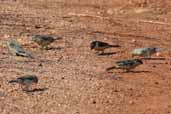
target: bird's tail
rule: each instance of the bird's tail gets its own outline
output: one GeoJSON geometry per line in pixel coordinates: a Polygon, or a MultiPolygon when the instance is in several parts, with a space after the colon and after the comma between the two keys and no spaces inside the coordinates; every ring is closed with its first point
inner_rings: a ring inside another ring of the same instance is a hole
{"type": "Polygon", "coordinates": [[[25,51],[24,52],[20,52],[19,55],[24,57],[28,57],[32,59],[35,57],[30,53],[25,51]]]}
{"type": "Polygon", "coordinates": [[[119,45],[107,45],[110,47],[122,47],[119,45]]]}
{"type": "Polygon", "coordinates": [[[63,38],[61,37],[57,37],[53,39],[56,41],[57,40],[61,40],[63,38]]]}
{"type": "Polygon", "coordinates": [[[18,81],[16,80],[13,80],[9,81],[9,83],[18,83],[18,81]]]}
{"type": "Polygon", "coordinates": [[[163,51],[171,51],[171,49],[169,48],[156,48],[157,53],[158,52],[163,51]]]}
{"type": "Polygon", "coordinates": [[[119,69],[115,66],[113,66],[108,68],[107,67],[106,71],[109,71],[113,69],[119,69]]]}
{"type": "Polygon", "coordinates": [[[30,53],[27,53],[27,57],[31,58],[32,59],[36,58],[30,53]]]}

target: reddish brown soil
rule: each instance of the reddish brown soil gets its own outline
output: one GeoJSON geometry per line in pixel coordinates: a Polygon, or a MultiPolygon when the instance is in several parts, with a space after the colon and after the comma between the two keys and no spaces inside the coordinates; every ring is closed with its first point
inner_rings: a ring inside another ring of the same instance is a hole
{"type": "Polygon", "coordinates": [[[130,50],[137,47],[151,46],[164,47],[168,48],[171,47],[171,0],[126,0],[98,0],[13,0],[0,0],[0,88],[0,114],[171,114],[171,58],[170,60],[171,53],[168,51],[161,52],[159,56],[154,55],[153,57],[162,57],[166,60],[146,60],[143,65],[136,68],[134,73],[121,73],[115,69],[112,74],[105,72],[105,69],[113,65],[115,61],[130,58],[130,50]],[[45,91],[39,91],[27,94],[20,89],[18,85],[14,85],[8,84],[8,81],[24,74],[36,74],[40,80],[35,88],[49,88],[45,91]],[[64,37],[61,41],[57,41],[49,46],[54,48],[50,50],[40,50],[35,43],[29,41],[29,39],[20,33],[45,34],[64,37]],[[33,53],[36,59],[32,59],[17,57],[10,55],[5,43],[10,38],[17,39],[25,48],[33,53]],[[122,48],[114,48],[106,50],[108,52],[116,52],[115,54],[106,56],[98,56],[88,48],[92,40],[98,40],[105,41],[112,44],[119,44],[122,48]]]}

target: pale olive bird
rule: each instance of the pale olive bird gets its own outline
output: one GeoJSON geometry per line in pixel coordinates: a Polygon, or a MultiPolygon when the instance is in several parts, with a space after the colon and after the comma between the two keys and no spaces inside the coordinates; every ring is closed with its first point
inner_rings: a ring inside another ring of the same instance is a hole
{"type": "Polygon", "coordinates": [[[11,54],[17,56],[21,56],[26,57],[33,58],[32,54],[29,52],[23,49],[21,45],[15,40],[12,39],[12,40],[7,41],[7,45],[9,50],[11,54]]]}
{"type": "Polygon", "coordinates": [[[115,65],[106,69],[106,71],[109,71],[113,69],[121,69],[126,71],[127,72],[128,72],[140,65],[143,64],[142,60],[138,59],[131,59],[127,60],[123,60],[115,62],[115,65]]]}
{"type": "Polygon", "coordinates": [[[20,84],[20,85],[22,89],[22,90],[27,91],[31,90],[29,88],[29,87],[34,84],[37,84],[38,83],[38,79],[37,76],[33,75],[26,75],[22,76],[17,78],[17,79],[9,81],[9,83],[16,83],[20,84]]]}
{"type": "Polygon", "coordinates": [[[93,50],[97,51],[98,52],[104,53],[104,50],[108,48],[117,47],[121,47],[118,45],[112,45],[108,43],[100,41],[92,41],[90,45],[90,49],[93,50]]]}
{"type": "Polygon", "coordinates": [[[145,47],[143,48],[139,48],[132,50],[131,54],[133,58],[134,57],[136,56],[141,57],[150,57],[154,54],[161,50],[160,48],[152,47],[145,47]]]}
{"type": "Polygon", "coordinates": [[[56,40],[63,39],[61,37],[55,38],[51,36],[45,35],[33,35],[32,37],[32,41],[36,42],[40,47],[41,45],[41,49],[47,49],[48,48],[48,44],[49,45],[55,41],[56,40]]]}

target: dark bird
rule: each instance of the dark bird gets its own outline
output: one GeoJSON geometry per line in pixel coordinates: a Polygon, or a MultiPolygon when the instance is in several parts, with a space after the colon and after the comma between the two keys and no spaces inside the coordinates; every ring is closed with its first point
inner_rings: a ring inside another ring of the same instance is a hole
{"type": "Polygon", "coordinates": [[[90,48],[92,51],[93,49],[98,52],[104,53],[104,50],[108,48],[117,47],[121,47],[118,45],[111,45],[107,43],[100,41],[93,41],[92,43],[91,41],[90,48]]]}
{"type": "Polygon", "coordinates": [[[22,46],[15,40],[10,40],[6,42],[8,43],[7,44],[8,48],[12,55],[19,56],[28,57],[33,58],[33,56],[31,55],[32,54],[22,48],[22,46]]]}
{"type": "Polygon", "coordinates": [[[27,91],[29,91],[29,87],[34,84],[38,83],[38,79],[37,76],[33,75],[26,75],[22,76],[14,80],[9,81],[9,83],[16,83],[20,84],[20,85],[22,89],[22,90],[27,91]]]}
{"type": "Polygon", "coordinates": [[[43,35],[33,35],[32,37],[32,41],[36,42],[37,44],[41,46],[42,50],[43,48],[46,49],[48,48],[48,44],[49,45],[56,40],[62,39],[60,38],[62,37],[55,38],[51,36],[43,35]]]}
{"type": "Polygon", "coordinates": [[[143,64],[142,60],[138,59],[131,59],[129,60],[124,60],[115,62],[115,66],[107,68],[106,70],[109,71],[113,69],[122,69],[126,71],[127,72],[128,72],[132,69],[133,69],[138,66],[142,64],[143,64]]]}
{"type": "Polygon", "coordinates": [[[143,57],[149,57],[154,54],[161,50],[160,48],[152,47],[147,47],[143,48],[139,48],[135,49],[131,52],[132,57],[136,56],[143,57]]]}

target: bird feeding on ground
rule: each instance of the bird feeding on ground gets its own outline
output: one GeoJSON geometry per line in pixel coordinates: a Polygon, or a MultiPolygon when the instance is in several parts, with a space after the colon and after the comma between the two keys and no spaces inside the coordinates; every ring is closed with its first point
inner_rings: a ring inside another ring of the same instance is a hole
{"type": "Polygon", "coordinates": [[[98,52],[102,52],[100,53],[103,54],[105,49],[115,47],[121,47],[118,45],[111,45],[111,44],[100,41],[93,41],[92,43],[91,41],[90,48],[92,50],[94,50],[98,52]]]}
{"type": "Polygon", "coordinates": [[[115,65],[106,69],[106,71],[109,71],[113,69],[121,69],[126,71],[127,72],[128,72],[140,65],[143,64],[142,60],[138,59],[131,59],[127,60],[123,60],[115,62],[115,65]]]}
{"type": "Polygon", "coordinates": [[[34,75],[26,75],[19,77],[16,79],[9,81],[9,83],[18,83],[24,92],[25,91],[29,91],[30,90],[30,86],[34,84],[37,84],[38,82],[38,77],[34,75]]]}
{"type": "Polygon", "coordinates": [[[17,41],[12,39],[12,40],[7,41],[7,45],[9,50],[12,55],[19,56],[28,57],[32,58],[34,57],[30,54],[32,53],[30,53],[22,48],[22,47],[17,41]]]}
{"type": "Polygon", "coordinates": [[[61,37],[55,38],[51,36],[45,35],[33,35],[32,37],[32,41],[36,42],[40,47],[41,45],[41,49],[47,49],[48,48],[48,44],[49,45],[55,41],[61,39],[61,37]]]}
{"type": "Polygon", "coordinates": [[[137,56],[140,57],[150,57],[154,54],[161,50],[160,48],[152,47],[147,47],[143,48],[137,48],[131,51],[132,58],[133,57],[137,56]]]}

